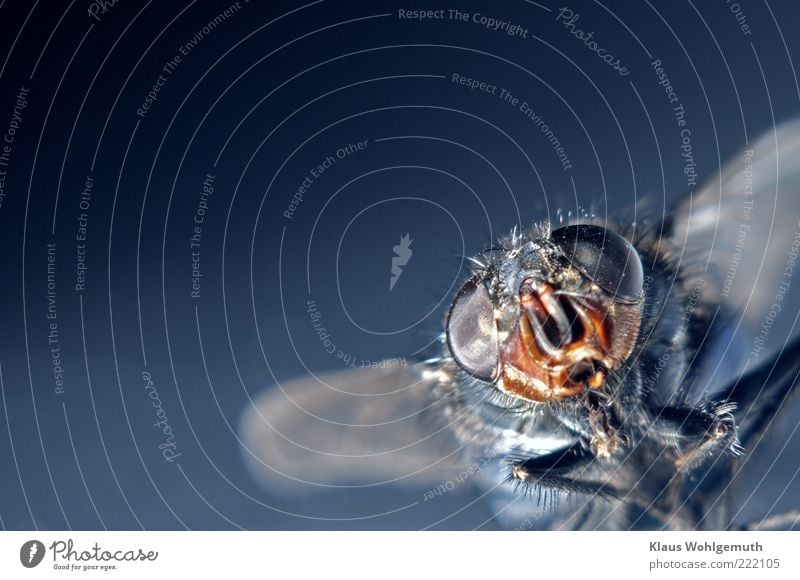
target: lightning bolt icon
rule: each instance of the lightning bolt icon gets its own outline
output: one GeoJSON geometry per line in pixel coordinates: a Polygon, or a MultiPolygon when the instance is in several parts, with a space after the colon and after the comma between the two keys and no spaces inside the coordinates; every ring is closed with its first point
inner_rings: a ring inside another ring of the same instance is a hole
{"type": "Polygon", "coordinates": [[[399,244],[394,246],[393,249],[395,256],[392,257],[391,275],[390,279],[389,290],[392,291],[396,283],[403,272],[402,267],[407,265],[413,253],[410,246],[413,241],[410,237],[410,233],[407,233],[401,237],[399,244]]]}
{"type": "Polygon", "coordinates": [[[38,551],[38,544],[35,542],[31,544],[29,551],[29,562],[27,563],[31,563],[33,560],[38,551]]]}

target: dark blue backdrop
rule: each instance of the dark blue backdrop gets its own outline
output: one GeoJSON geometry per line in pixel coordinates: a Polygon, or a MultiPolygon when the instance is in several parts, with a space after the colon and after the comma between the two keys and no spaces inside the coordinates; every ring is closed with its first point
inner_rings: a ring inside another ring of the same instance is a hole
{"type": "Polygon", "coordinates": [[[658,214],[688,187],[673,107],[652,63],[660,61],[690,126],[698,181],[711,176],[730,155],[767,128],[800,113],[797,73],[799,5],[795,2],[651,2],[616,4],[570,0],[567,5],[523,1],[459,3],[466,20],[436,2],[143,2],[31,2],[0,1],[0,134],[2,155],[0,318],[0,526],[10,529],[355,528],[419,528],[459,511],[439,527],[470,528],[489,518],[489,508],[469,489],[391,516],[352,522],[342,519],[362,508],[357,491],[286,501],[259,487],[242,462],[236,429],[250,398],[280,379],[345,366],[318,338],[306,309],[313,298],[335,348],[358,361],[428,354],[454,289],[465,275],[462,254],[475,252],[509,228],[586,207],[611,216],[647,197],[658,214]],[[391,250],[408,232],[415,253],[390,293],[391,250]],[[415,10],[430,11],[428,19],[413,18],[415,10]]]}

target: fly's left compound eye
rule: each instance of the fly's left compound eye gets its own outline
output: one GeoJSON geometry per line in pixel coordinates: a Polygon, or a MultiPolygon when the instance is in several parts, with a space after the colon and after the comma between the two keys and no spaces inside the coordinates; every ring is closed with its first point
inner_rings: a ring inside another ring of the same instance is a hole
{"type": "Polygon", "coordinates": [[[562,227],[552,232],[551,239],[561,251],[568,261],[583,274],[618,301],[628,303],[638,302],[643,290],[643,270],[641,261],[635,248],[624,238],[611,230],[595,225],[582,224],[562,227]]]}
{"type": "Polygon", "coordinates": [[[456,297],[449,312],[446,329],[448,347],[457,364],[466,372],[482,381],[491,382],[496,378],[499,361],[498,333],[494,315],[494,306],[480,277],[476,276],[464,285],[456,297]]]}

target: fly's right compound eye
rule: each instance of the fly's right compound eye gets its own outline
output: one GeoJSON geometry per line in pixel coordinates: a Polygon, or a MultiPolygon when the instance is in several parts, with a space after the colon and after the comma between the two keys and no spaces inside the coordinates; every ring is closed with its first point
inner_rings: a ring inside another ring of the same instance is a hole
{"type": "Polygon", "coordinates": [[[637,251],[625,238],[613,231],[596,225],[586,224],[563,226],[552,232],[551,239],[570,263],[589,279],[619,302],[632,304],[638,302],[643,292],[643,267],[637,251]]]}
{"type": "Polygon", "coordinates": [[[493,303],[480,277],[476,276],[464,285],[457,295],[451,307],[448,317],[446,331],[448,347],[456,363],[466,372],[478,379],[487,382],[492,382],[496,379],[499,362],[499,339],[495,319],[493,303]]]}

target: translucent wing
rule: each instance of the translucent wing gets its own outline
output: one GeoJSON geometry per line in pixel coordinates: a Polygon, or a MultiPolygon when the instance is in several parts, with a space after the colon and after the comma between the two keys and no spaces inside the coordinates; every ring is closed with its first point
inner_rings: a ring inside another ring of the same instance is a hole
{"type": "Polygon", "coordinates": [[[430,400],[430,384],[412,367],[388,361],[383,368],[355,369],[299,378],[271,387],[253,401],[243,414],[240,430],[245,447],[243,453],[248,466],[267,489],[282,496],[304,494],[331,488],[373,486],[384,484],[419,487],[434,487],[462,471],[461,455],[442,423],[432,420],[437,405],[430,400]]]}
{"type": "MultiPolygon", "coordinates": [[[[671,242],[683,265],[692,264],[690,273],[705,280],[704,294],[719,300],[732,311],[739,314],[731,330],[737,336],[748,336],[750,349],[757,354],[778,350],[790,333],[795,311],[784,299],[799,263],[795,264],[800,245],[800,120],[794,120],[769,131],[730,159],[720,173],[682,202],[673,217],[671,242]],[[761,334],[763,340],[752,343],[761,334]],[[779,312],[772,307],[777,303],[779,312]]],[[[695,278],[686,282],[696,286],[695,278]]]]}
{"type": "Polygon", "coordinates": [[[798,294],[793,290],[800,249],[800,120],[794,120],[769,131],[730,160],[719,175],[681,203],[672,220],[672,247],[684,266],[691,263],[684,284],[703,287],[704,300],[722,304],[705,330],[704,343],[711,346],[703,357],[705,369],[699,387],[713,396],[736,401],[740,436],[745,448],[745,456],[724,479],[726,492],[735,492],[727,514],[727,522],[759,522],[766,517],[774,519],[794,509],[799,486],[795,461],[800,445],[797,423],[798,411],[796,403],[798,294]]]}

